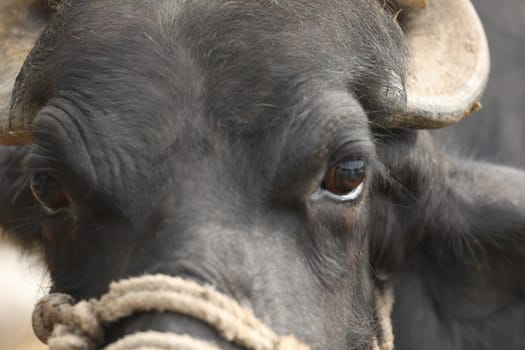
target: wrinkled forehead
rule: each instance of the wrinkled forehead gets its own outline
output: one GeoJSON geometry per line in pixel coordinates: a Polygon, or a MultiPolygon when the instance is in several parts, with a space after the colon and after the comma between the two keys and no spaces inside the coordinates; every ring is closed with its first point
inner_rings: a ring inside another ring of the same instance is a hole
{"type": "Polygon", "coordinates": [[[123,119],[122,127],[135,126],[147,118],[148,128],[136,128],[135,132],[154,132],[159,132],[176,129],[186,136],[189,129],[198,134],[219,127],[235,136],[308,124],[311,133],[324,129],[323,124],[331,124],[327,128],[335,131],[333,119],[348,119],[348,128],[355,131],[366,125],[362,108],[373,107],[374,92],[389,84],[392,74],[404,77],[403,45],[391,19],[385,27],[386,12],[377,10],[375,5],[357,1],[352,9],[336,2],[327,8],[315,2],[290,1],[286,3],[233,1],[170,1],[152,2],[118,1],[110,2],[77,0],[63,6],[30,56],[34,63],[25,74],[32,83],[18,88],[33,101],[47,101],[57,96],[80,100],[104,123],[113,126],[123,119]],[[138,120],[129,124],[129,119],[138,120]]]}

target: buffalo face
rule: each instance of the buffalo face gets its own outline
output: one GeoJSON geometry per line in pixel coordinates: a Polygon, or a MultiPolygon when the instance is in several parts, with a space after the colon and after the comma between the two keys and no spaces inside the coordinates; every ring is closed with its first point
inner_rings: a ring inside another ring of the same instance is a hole
{"type": "MultiPolygon", "coordinates": [[[[435,127],[448,125],[472,110],[484,85],[489,66],[479,21],[467,22],[475,53],[469,62],[456,62],[445,78],[437,72],[425,80],[418,69],[424,55],[417,49],[418,35],[406,36],[394,19],[395,11],[371,1],[331,1],[323,4],[294,1],[281,4],[276,2],[76,1],[62,3],[31,51],[13,87],[11,102],[0,122],[4,144],[26,144],[2,150],[0,222],[17,242],[41,249],[53,281],[53,290],[70,294],[79,299],[100,296],[112,280],[151,272],[182,276],[213,285],[251,309],[280,334],[292,333],[318,349],[368,348],[379,331],[374,293],[394,281],[415,255],[427,258],[426,273],[440,259],[425,250],[440,229],[484,242],[465,227],[455,231],[444,218],[473,221],[468,211],[480,210],[459,187],[467,184],[477,189],[479,203],[515,216],[525,205],[518,197],[515,207],[490,205],[491,192],[481,192],[465,178],[480,171],[501,182],[501,168],[462,167],[445,157],[425,132],[397,130],[402,127],[435,127]],[[453,73],[469,83],[449,87],[443,80],[453,73]],[[465,212],[465,217],[454,217],[457,207],[465,212]],[[429,82],[437,87],[425,90],[429,82]]],[[[180,315],[146,313],[112,325],[107,342],[137,330],[154,329],[180,332],[215,340],[225,348],[233,347],[219,340],[211,329],[180,315]]],[[[417,12],[425,10],[413,8],[404,33],[422,33],[417,12]]],[[[445,0],[442,5],[431,4],[424,16],[432,23],[434,10],[445,10],[453,3],[445,0]]],[[[471,18],[473,13],[469,3],[461,2],[459,8],[471,18]]],[[[509,172],[517,186],[524,177],[520,172],[509,172]]]]}

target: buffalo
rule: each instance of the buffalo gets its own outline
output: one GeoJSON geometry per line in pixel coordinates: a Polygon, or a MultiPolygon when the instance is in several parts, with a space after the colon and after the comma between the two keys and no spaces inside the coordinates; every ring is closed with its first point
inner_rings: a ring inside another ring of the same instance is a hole
{"type": "MultiPolygon", "coordinates": [[[[216,288],[250,309],[279,334],[292,334],[315,349],[368,349],[382,336],[376,296],[393,292],[395,302],[392,317],[396,349],[522,349],[525,345],[525,277],[525,171],[462,157],[447,139],[454,133],[462,135],[463,146],[474,140],[476,117],[449,132],[431,133],[425,130],[450,126],[477,109],[489,75],[489,51],[483,28],[470,0],[216,0],[70,0],[58,1],[6,0],[0,6],[0,224],[9,238],[22,248],[42,256],[52,281],[52,291],[68,294],[79,300],[101,296],[113,280],[155,273],[184,277],[216,288]]],[[[209,327],[183,315],[145,311],[108,326],[105,342],[110,343],[125,335],[144,330],[184,333],[214,342],[223,349],[237,349],[209,327]]],[[[494,149],[510,142],[502,137],[483,141],[494,149]]]]}

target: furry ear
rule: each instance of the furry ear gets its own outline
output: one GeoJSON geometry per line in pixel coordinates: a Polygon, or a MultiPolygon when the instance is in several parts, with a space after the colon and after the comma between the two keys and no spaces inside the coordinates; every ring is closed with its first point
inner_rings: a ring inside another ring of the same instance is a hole
{"type": "Polygon", "coordinates": [[[388,157],[394,181],[382,184],[382,193],[377,197],[375,207],[383,221],[375,220],[371,250],[374,267],[391,279],[395,286],[396,304],[393,317],[397,348],[406,349],[488,349],[492,348],[521,349],[525,346],[525,334],[522,329],[525,319],[525,172],[510,168],[446,158],[436,147],[427,133],[410,134],[405,148],[399,147],[405,154],[393,154],[394,147],[390,147],[388,157]]]}

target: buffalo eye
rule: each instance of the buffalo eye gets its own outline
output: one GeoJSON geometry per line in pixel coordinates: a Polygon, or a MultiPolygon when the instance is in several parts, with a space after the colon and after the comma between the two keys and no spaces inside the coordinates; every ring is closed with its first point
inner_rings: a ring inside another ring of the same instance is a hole
{"type": "Polygon", "coordinates": [[[54,214],[63,210],[69,207],[69,200],[65,193],[63,188],[59,182],[56,179],[49,175],[44,173],[34,173],[30,181],[30,186],[32,193],[35,198],[50,214],[54,214]]]}
{"type": "Polygon", "coordinates": [[[362,192],[366,166],[365,162],[361,160],[345,160],[331,166],[326,173],[321,188],[322,192],[330,198],[340,201],[349,201],[357,199],[362,192]]]}

